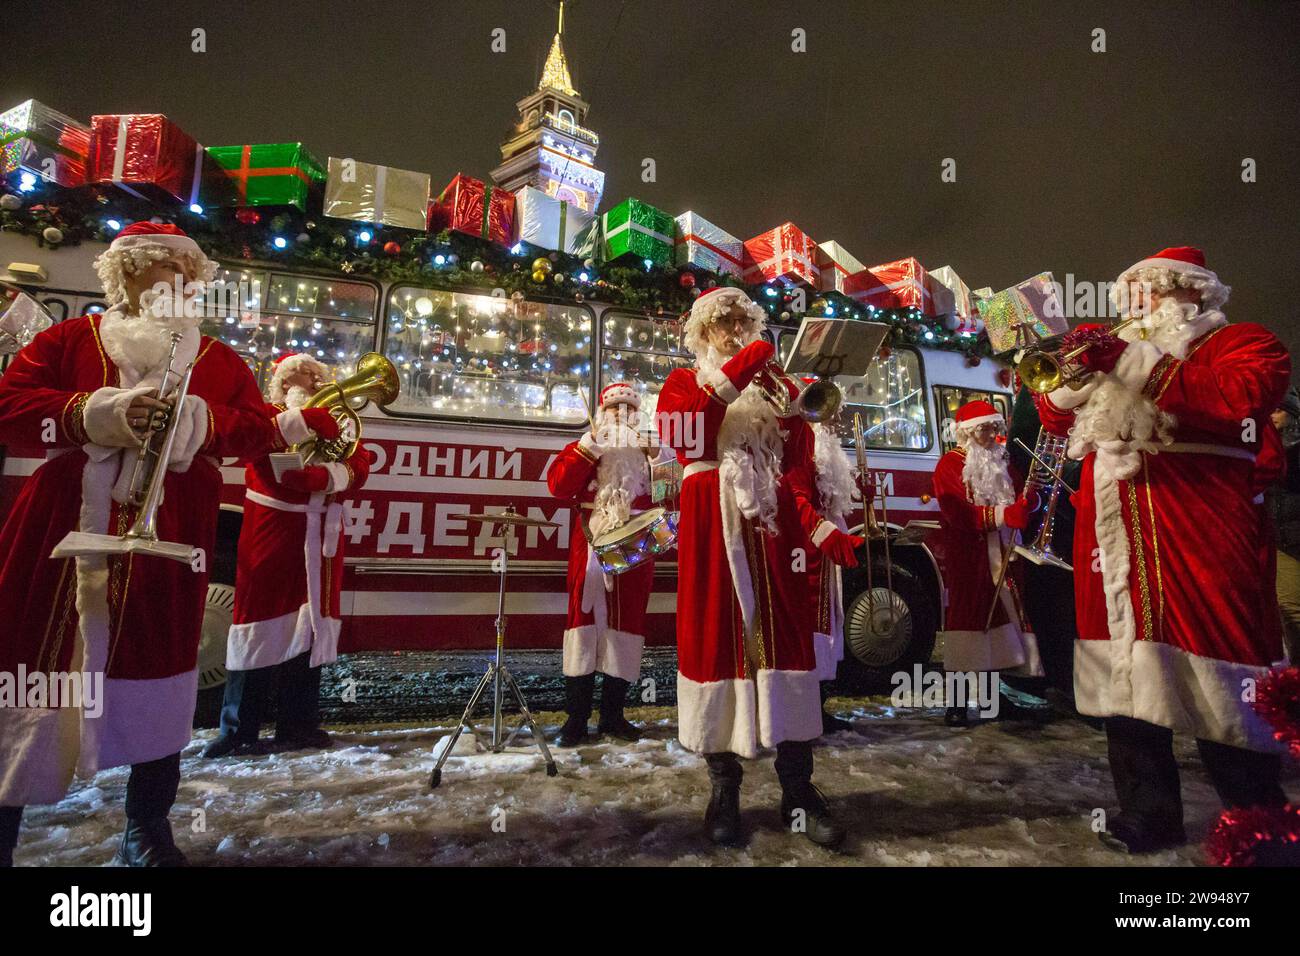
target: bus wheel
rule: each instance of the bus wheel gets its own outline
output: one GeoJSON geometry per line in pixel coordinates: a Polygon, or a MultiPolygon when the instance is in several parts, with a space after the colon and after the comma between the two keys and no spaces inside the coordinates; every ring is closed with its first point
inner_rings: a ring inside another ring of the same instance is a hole
{"type": "Polygon", "coordinates": [[[929,659],[935,642],[937,626],[937,609],[927,597],[915,575],[898,565],[892,567],[892,590],[888,585],[884,565],[873,566],[873,589],[867,592],[865,571],[860,568],[844,573],[845,656],[837,675],[837,682],[843,690],[853,693],[881,693],[891,689],[890,676],[895,671],[929,659]]]}
{"type": "Polygon", "coordinates": [[[227,640],[233,617],[235,588],[230,584],[212,582],[208,584],[198,655],[198,692],[193,726],[204,728],[218,727],[226,677],[225,665],[227,640]]]}

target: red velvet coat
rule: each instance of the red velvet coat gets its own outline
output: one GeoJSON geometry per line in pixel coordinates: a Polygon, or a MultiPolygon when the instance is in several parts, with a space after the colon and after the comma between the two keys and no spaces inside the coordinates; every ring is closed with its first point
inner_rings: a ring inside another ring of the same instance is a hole
{"type": "MultiPolygon", "coordinates": [[[[940,507],[940,519],[946,556],[945,579],[948,595],[944,632],[944,666],[947,671],[966,672],[1013,670],[1038,676],[1042,671],[1035,638],[1024,615],[1020,592],[1020,561],[1011,562],[1002,592],[987,631],[986,626],[1004,550],[1012,546],[1011,535],[1002,522],[1003,507],[975,506],[963,479],[966,451],[957,447],[941,457],[933,478],[933,494],[940,507]]],[[[1020,476],[1011,470],[1012,487],[1021,487],[1020,476]]]]}
{"type": "MultiPolygon", "coordinates": [[[[1127,715],[1202,738],[1259,750],[1275,749],[1271,730],[1243,697],[1243,691],[1283,655],[1275,591],[1275,568],[1259,492],[1280,469],[1269,415],[1282,399],[1290,377],[1290,358],[1276,336],[1257,324],[1233,324],[1208,332],[1190,345],[1183,360],[1165,354],[1153,362],[1139,360],[1151,351],[1128,347],[1114,375],[1177,419],[1173,445],[1141,456],[1140,471],[1123,480],[1095,452],[1087,455],[1075,504],[1074,564],[1079,637],[1075,670],[1076,696],[1081,712],[1094,715],[1127,715]]],[[[1076,412],[1061,406],[1087,396],[1054,393],[1038,401],[1044,427],[1065,435],[1076,412]]]]}
{"type": "MultiPolygon", "coordinates": [[[[227,669],[249,670],[281,663],[310,650],[312,667],[335,661],[341,628],[339,605],[344,567],[343,500],[347,492],[360,490],[368,476],[371,454],[361,448],[345,461],[326,464],[331,480],[327,491],[308,493],[287,487],[276,481],[268,454],[245,466],[246,496],[238,549],[235,603],[227,647],[227,669]]],[[[299,412],[269,402],[263,409],[268,420],[275,424],[280,449],[296,441],[304,428],[299,412]],[[292,418],[299,434],[284,435],[278,424],[292,418]]]]}
{"type": "Polygon", "coordinates": [[[60,800],[78,764],[83,772],[175,754],[189,741],[197,683],[196,658],[221,491],[220,458],[258,454],[270,445],[271,432],[253,376],[239,356],[222,343],[201,337],[189,392],[207,403],[208,433],[187,471],[167,473],[158,524],[160,538],[201,548],[209,558],[201,571],[161,558],[124,556],[50,560],[51,550],[73,529],[117,534],[129,527],[135,511],[109,501],[107,482],[83,489],[89,443],[80,416],[86,397],[99,388],[119,386],[119,371],[102,346],[97,315],[62,322],[41,333],[15,357],[0,383],[0,444],[48,447],[47,460],[25,484],[0,533],[0,672],[80,672],[89,660],[106,659],[102,717],[81,719],[81,708],[0,709],[0,805],[60,800]]]}
{"type": "MultiPolygon", "coordinates": [[[[652,556],[634,568],[617,575],[605,575],[590,548],[582,524],[589,519],[598,487],[598,450],[589,434],[566,446],[551,463],[546,476],[551,495],[573,502],[567,574],[568,605],[563,644],[563,673],[567,676],[584,676],[598,671],[633,683],[638,679],[644,643],[646,610],[652,588],[655,561],[652,556]]],[[[648,493],[637,497],[632,504],[633,514],[649,509],[653,503],[648,493]]]]}
{"type": "Polygon", "coordinates": [[[812,434],[806,423],[795,417],[780,422],[785,434],[775,535],[765,534],[754,522],[738,514],[728,518],[735,492],[722,486],[718,464],[718,436],[729,408],[760,368],[742,353],[725,364],[720,375],[705,378],[691,368],[671,372],[658,399],[657,412],[660,438],[675,451],[684,469],[678,542],[679,575],[677,612],[679,740],[689,749],[703,753],[729,751],[749,757],[784,740],[809,740],[821,735],[820,697],[812,635],[812,612],[805,560],[821,521],[812,504],[812,434]]]}

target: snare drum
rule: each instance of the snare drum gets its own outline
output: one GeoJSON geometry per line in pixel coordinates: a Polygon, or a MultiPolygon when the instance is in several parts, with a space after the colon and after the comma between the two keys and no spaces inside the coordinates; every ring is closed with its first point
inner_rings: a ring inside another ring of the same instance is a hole
{"type": "Polygon", "coordinates": [[[603,570],[607,573],[616,575],[636,567],[652,556],[667,552],[674,546],[677,534],[678,514],[657,506],[633,517],[626,523],[603,534],[592,541],[591,546],[603,570]]]}

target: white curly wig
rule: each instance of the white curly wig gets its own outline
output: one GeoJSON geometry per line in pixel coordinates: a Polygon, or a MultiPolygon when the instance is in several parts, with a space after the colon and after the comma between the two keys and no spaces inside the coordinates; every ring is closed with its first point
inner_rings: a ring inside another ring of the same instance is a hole
{"type": "Polygon", "coordinates": [[[1214,272],[1191,265],[1177,269],[1158,265],[1144,265],[1140,263],[1120,275],[1110,290],[1110,299],[1121,317],[1128,314],[1131,288],[1135,285],[1149,287],[1153,292],[1168,293],[1177,288],[1192,289],[1200,294],[1202,311],[1218,311],[1226,304],[1232,288],[1222,283],[1214,272]]]}
{"type": "Polygon", "coordinates": [[[752,301],[742,289],[731,287],[716,287],[701,295],[693,304],[683,330],[683,343],[692,354],[699,356],[708,350],[707,328],[737,307],[743,310],[748,320],[746,331],[751,340],[757,338],[766,327],[766,314],[762,308],[752,301]]]}
{"type": "Polygon", "coordinates": [[[196,280],[206,286],[214,279],[219,265],[207,257],[196,243],[187,237],[161,234],[119,236],[93,263],[109,306],[127,302],[126,278],[147,269],[153,262],[176,258],[187,261],[196,280]]]}

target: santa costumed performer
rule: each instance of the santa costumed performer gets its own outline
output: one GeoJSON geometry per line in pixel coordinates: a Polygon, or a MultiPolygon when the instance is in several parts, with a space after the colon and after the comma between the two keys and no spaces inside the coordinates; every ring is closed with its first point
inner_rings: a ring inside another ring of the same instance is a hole
{"type": "Polygon", "coordinates": [[[567,580],[569,599],[563,650],[567,718],[557,737],[558,746],[573,747],[587,740],[596,673],[603,674],[598,732],[629,741],[640,739],[642,731],[623,717],[628,687],[638,679],[644,643],[646,610],[653,582],[654,555],[619,575],[606,575],[588,541],[596,539],[652,507],[648,449],[636,426],[641,399],[632,384],[612,383],[601,391],[593,430],[566,446],[551,464],[546,476],[551,495],[574,502],[567,580]]]}
{"type": "MultiPolygon", "coordinates": [[[[939,504],[949,602],[942,634],[945,672],[966,675],[965,687],[977,688],[979,674],[1007,671],[1038,676],[1043,673],[1035,637],[1025,617],[1019,591],[1019,562],[1011,561],[990,622],[998,575],[1015,533],[1026,528],[1032,509],[1029,502],[1017,496],[1018,475],[1013,474],[1004,442],[1005,420],[990,402],[975,400],[960,407],[955,418],[956,447],[941,457],[933,477],[933,493],[939,504]]],[[[949,701],[944,721],[951,726],[966,726],[968,719],[967,703],[949,701]]]]}
{"type": "MultiPolygon", "coordinates": [[[[330,735],[319,727],[320,666],[335,661],[341,626],[339,607],[344,563],[342,494],[360,489],[368,476],[372,453],[360,448],[347,459],[287,469],[277,481],[269,453],[246,465],[244,513],[238,548],[233,623],[228,635],[225,685],[220,734],[203,751],[206,758],[259,749],[259,730],[273,685],[277,698],[274,745],[281,749],[319,749],[331,746],[330,735]]],[[[277,358],[264,410],[274,429],[276,453],[313,436],[333,441],[341,429],[326,407],[301,407],[331,378],[327,366],[307,354],[297,353],[277,358]]]]}
{"type": "MultiPolygon", "coordinates": [[[[685,324],[684,342],[696,358],[696,367],[674,369],[660,393],[656,416],[660,438],[675,451],[684,470],[678,542],[679,577],[677,614],[679,739],[685,747],[706,756],[713,788],[704,823],[710,839],[727,845],[740,840],[739,793],[742,771],[738,757],[755,758],[760,746],[777,748],[776,769],[783,788],[782,814],[816,843],[833,846],[844,837],[820,792],[812,784],[812,741],[821,734],[821,706],[813,640],[810,590],[802,561],[811,546],[846,567],[855,564],[854,550],[861,542],[818,515],[811,505],[813,440],[808,424],[796,416],[780,419],[754,380],[771,360],[775,349],[763,338],[765,313],[738,288],[717,288],[698,297],[685,324]]],[[[798,388],[786,382],[791,398],[798,388]]]]}
{"type": "Polygon", "coordinates": [[[1192,735],[1219,797],[1227,808],[1282,804],[1279,745],[1244,691],[1284,657],[1274,585],[1274,555],[1262,505],[1262,492],[1281,473],[1281,447],[1268,418],[1286,394],[1292,363],[1276,336],[1257,324],[1229,324],[1221,309],[1230,294],[1197,248],[1180,247],[1163,250],[1125,270],[1111,291],[1120,315],[1140,317],[1117,335],[1098,325],[1074,330],[1062,348],[1088,347],[1078,363],[1093,375],[1077,392],[1064,387],[1038,399],[1044,428],[1070,437],[1069,455],[1084,460],[1073,542],[1079,640],[1075,646],[1075,692],[1079,712],[1106,718],[1109,758],[1121,812],[1110,817],[1102,841],[1116,850],[1148,852],[1185,843],[1179,773],[1173,750],[1173,732],[1192,735]]]}
{"type": "Polygon", "coordinates": [[[105,313],[64,321],[41,333],[15,357],[0,383],[0,445],[46,446],[46,462],[27,480],[0,533],[0,671],[51,680],[74,672],[104,689],[101,702],[59,700],[61,705],[0,709],[0,854],[10,860],[23,804],[56,802],[64,796],[74,776],[129,763],[125,830],[115,861],[132,865],[182,864],[167,818],[179,784],[179,752],[190,741],[197,686],[197,657],[211,555],[216,543],[222,458],[256,455],[271,447],[272,433],[253,374],[234,350],[198,332],[203,309],[196,296],[217,271],[195,243],[175,226],[142,222],[125,227],[95,263],[109,306],[105,313]],[[168,386],[194,361],[188,397],[180,410],[157,528],[160,539],[193,546],[209,558],[192,566],[152,556],[89,556],[51,561],[50,552],[70,530],[119,536],[129,528],[138,510],[126,503],[138,446],[169,405],[155,398],[167,372],[173,330],[181,333],[168,386]]]}
{"type": "MultiPolygon", "coordinates": [[[[820,550],[814,548],[808,552],[808,576],[814,610],[814,644],[816,669],[821,688],[823,734],[852,730],[852,723],[827,712],[825,706],[828,684],[836,679],[839,663],[845,657],[842,571],[840,565],[824,558],[820,550]]],[[[823,517],[841,531],[848,532],[848,517],[857,511],[853,500],[854,474],[833,423],[819,422],[811,425],[814,441],[814,482],[812,505],[823,517]]],[[[864,492],[869,507],[872,500],[872,489],[866,485],[864,492]]]]}

